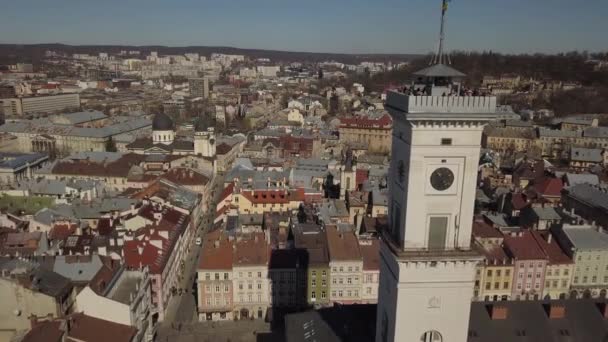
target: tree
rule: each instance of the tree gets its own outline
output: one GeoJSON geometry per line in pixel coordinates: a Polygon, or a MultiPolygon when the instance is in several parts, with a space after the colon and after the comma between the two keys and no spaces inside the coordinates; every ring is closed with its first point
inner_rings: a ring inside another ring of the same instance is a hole
{"type": "Polygon", "coordinates": [[[117,152],[117,147],[112,137],[111,137],[106,141],[105,148],[106,152],[117,152]]]}
{"type": "Polygon", "coordinates": [[[324,75],[324,73],[322,69],[319,69],[318,74],[318,79],[323,79],[324,75]]]}

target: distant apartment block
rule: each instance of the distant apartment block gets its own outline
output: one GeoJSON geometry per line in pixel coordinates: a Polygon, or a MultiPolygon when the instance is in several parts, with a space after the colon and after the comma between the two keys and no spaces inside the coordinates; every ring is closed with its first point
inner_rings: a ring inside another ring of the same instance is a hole
{"type": "Polygon", "coordinates": [[[80,108],[80,99],[79,94],[62,94],[60,95],[40,96],[19,98],[1,99],[2,105],[5,115],[20,115],[32,113],[45,113],[69,109],[80,108]]]}

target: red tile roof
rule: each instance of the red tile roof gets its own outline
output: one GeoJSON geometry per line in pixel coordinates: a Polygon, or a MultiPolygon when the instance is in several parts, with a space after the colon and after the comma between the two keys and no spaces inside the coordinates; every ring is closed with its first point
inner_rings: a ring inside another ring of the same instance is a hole
{"type": "Polygon", "coordinates": [[[504,244],[509,254],[514,258],[520,260],[545,260],[547,258],[544,252],[537,242],[532,233],[528,231],[521,231],[516,237],[508,234],[504,236],[504,244]]]}
{"type": "Polygon", "coordinates": [[[291,201],[304,201],[306,197],[305,192],[303,188],[299,188],[292,190],[245,190],[241,192],[241,195],[246,198],[251,202],[257,204],[285,204],[291,201]]]}
{"type": "Polygon", "coordinates": [[[561,192],[563,188],[563,183],[561,179],[557,178],[545,178],[540,184],[534,185],[535,190],[540,194],[545,197],[561,197],[561,192]]]}
{"type": "Polygon", "coordinates": [[[330,260],[335,261],[353,261],[362,259],[358,241],[357,238],[353,232],[339,232],[336,226],[328,225],[326,230],[330,260]]]}
{"type": "Polygon", "coordinates": [[[133,240],[125,241],[123,249],[125,264],[131,268],[139,268],[143,266],[149,266],[152,273],[158,273],[162,272],[179,237],[186,228],[189,221],[189,217],[173,209],[164,208],[162,218],[158,224],[149,225],[137,231],[133,240]],[[155,242],[158,246],[155,245],[151,242],[155,242]]]}
{"type": "Polygon", "coordinates": [[[511,202],[513,209],[518,210],[520,210],[524,208],[529,205],[526,194],[521,193],[516,193],[512,195],[511,202]]]}
{"type": "Polygon", "coordinates": [[[22,340],[22,342],[61,342],[63,339],[63,332],[61,329],[61,321],[40,321],[42,322],[33,323],[32,329],[26,334],[22,340]]]}
{"type": "Polygon", "coordinates": [[[502,238],[503,236],[502,232],[498,229],[486,223],[485,221],[476,219],[473,223],[472,229],[472,233],[474,237],[483,238],[502,238]]]}
{"type": "Polygon", "coordinates": [[[220,143],[216,148],[216,154],[219,155],[223,155],[227,154],[232,150],[232,146],[231,146],[226,143],[220,143]]]}
{"type": "Polygon", "coordinates": [[[189,186],[197,186],[201,185],[203,186],[209,183],[209,178],[203,174],[193,169],[187,168],[173,168],[161,176],[161,177],[166,179],[172,182],[180,185],[189,186]]]}
{"type": "Polygon", "coordinates": [[[392,126],[392,120],[388,114],[386,114],[379,118],[371,118],[363,116],[359,117],[346,117],[340,118],[340,128],[364,128],[368,129],[372,128],[381,129],[390,129],[392,126]]]}
{"type": "Polygon", "coordinates": [[[64,224],[54,224],[50,231],[49,232],[49,239],[52,240],[63,240],[67,238],[69,236],[75,233],[78,226],[76,223],[68,223],[64,224]]]}
{"type": "Polygon", "coordinates": [[[294,137],[290,135],[285,136],[281,136],[279,139],[280,143],[280,147],[285,150],[310,151],[312,151],[313,147],[313,138],[305,137],[294,137]]]}
{"type": "Polygon", "coordinates": [[[71,321],[68,337],[74,339],[85,342],[105,342],[109,341],[116,342],[130,342],[137,333],[137,329],[133,327],[104,320],[88,316],[81,313],[71,315],[68,319],[71,321]]]}
{"type": "Polygon", "coordinates": [[[491,246],[486,245],[485,248],[480,244],[476,242],[474,246],[485,258],[487,264],[492,265],[512,265],[512,260],[510,256],[509,256],[502,245],[489,245],[491,246]]]}
{"type": "Polygon", "coordinates": [[[132,166],[141,164],[147,156],[131,153],[121,156],[117,161],[102,163],[85,160],[59,160],[54,166],[52,170],[52,174],[65,175],[94,176],[101,177],[127,177],[132,166]]]}
{"type": "Polygon", "coordinates": [[[361,240],[359,244],[360,251],[363,259],[363,270],[372,271],[376,271],[380,269],[380,256],[379,247],[380,245],[378,239],[370,239],[368,240],[361,240]]]}
{"type": "Polygon", "coordinates": [[[224,188],[220,196],[219,201],[220,202],[224,201],[227,198],[234,193],[234,183],[230,183],[229,185],[224,188]]]}
{"type": "Polygon", "coordinates": [[[369,171],[364,169],[357,169],[356,172],[356,184],[358,185],[362,184],[366,181],[368,180],[369,171]]]}
{"type": "Polygon", "coordinates": [[[237,239],[236,246],[234,253],[234,264],[240,266],[263,265],[268,265],[270,249],[265,239],[264,234],[257,233],[249,236],[244,236],[237,239]]]}
{"type": "Polygon", "coordinates": [[[548,231],[542,232],[538,231],[534,231],[532,234],[543,251],[548,258],[550,264],[572,264],[573,262],[566,254],[555,240],[548,231]]]}
{"type": "Polygon", "coordinates": [[[233,263],[234,243],[224,236],[220,230],[215,230],[217,231],[207,233],[199,260],[198,269],[203,270],[227,270],[232,269],[233,263]]]}

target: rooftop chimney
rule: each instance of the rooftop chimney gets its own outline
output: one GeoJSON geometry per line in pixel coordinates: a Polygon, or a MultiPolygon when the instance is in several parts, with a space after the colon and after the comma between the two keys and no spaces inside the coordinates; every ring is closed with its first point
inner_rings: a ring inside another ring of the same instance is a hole
{"type": "Polygon", "coordinates": [[[545,309],[549,318],[552,319],[561,319],[565,318],[566,308],[565,310],[565,305],[561,304],[554,303],[550,304],[545,304],[545,309]]]}
{"type": "Polygon", "coordinates": [[[506,306],[495,304],[490,304],[489,306],[488,304],[488,309],[490,316],[492,320],[504,320],[508,318],[508,309],[506,306]]]}
{"type": "Polygon", "coordinates": [[[553,234],[549,233],[547,239],[547,243],[550,244],[551,244],[552,240],[552,235],[553,234]]]}

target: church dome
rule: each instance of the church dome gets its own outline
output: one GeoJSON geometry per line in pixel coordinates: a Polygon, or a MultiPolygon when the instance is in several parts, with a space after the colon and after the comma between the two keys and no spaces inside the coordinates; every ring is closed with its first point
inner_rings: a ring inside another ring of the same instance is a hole
{"type": "Polygon", "coordinates": [[[159,113],[154,116],[152,124],[152,129],[156,131],[166,131],[173,130],[174,128],[174,124],[172,119],[167,115],[163,113],[159,113]]]}
{"type": "Polygon", "coordinates": [[[197,132],[205,132],[206,130],[206,126],[203,119],[201,118],[200,118],[196,121],[194,129],[196,133],[197,132]]]}

